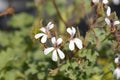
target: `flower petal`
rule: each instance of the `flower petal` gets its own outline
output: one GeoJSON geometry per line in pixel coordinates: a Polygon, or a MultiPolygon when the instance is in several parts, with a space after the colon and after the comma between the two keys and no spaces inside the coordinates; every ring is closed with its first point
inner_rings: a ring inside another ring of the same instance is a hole
{"type": "Polygon", "coordinates": [[[106,24],[110,26],[111,24],[110,20],[107,18],[105,18],[105,22],[108,23],[106,24]]]}
{"type": "Polygon", "coordinates": [[[116,57],[114,61],[116,64],[120,63],[120,60],[118,56],[117,59],[116,57]]]}
{"type": "Polygon", "coordinates": [[[76,29],[73,27],[72,28],[72,32],[74,36],[76,32],[76,29]]]}
{"type": "Polygon", "coordinates": [[[54,37],[52,37],[51,40],[52,43],[55,44],[56,44],[56,38],[54,37]]]}
{"type": "Polygon", "coordinates": [[[110,17],[111,11],[111,9],[108,5],[106,13],[108,17],[109,15],[110,17]]]}
{"type": "Polygon", "coordinates": [[[61,44],[63,40],[61,39],[63,38],[58,38],[57,41],[57,45],[61,44]]]}
{"type": "Polygon", "coordinates": [[[120,69],[118,68],[116,68],[113,73],[116,78],[119,79],[120,79],[120,69]]]}
{"type": "Polygon", "coordinates": [[[92,0],[93,3],[99,3],[99,0],[92,0]]]}
{"type": "Polygon", "coordinates": [[[75,47],[74,44],[73,40],[70,40],[69,47],[69,48],[71,51],[74,50],[75,47]]]}
{"type": "Polygon", "coordinates": [[[82,43],[82,41],[80,39],[76,38],[75,37],[74,42],[79,49],[83,48],[82,43]]]}
{"type": "Polygon", "coordinates": [[[57,49],[59,56],[61,59],[64,59],[65,57],[64,53],[59,49],[57,49]]]}
{"type": "Polygon", "coordinates": [[[47,27],[52,24],[51,20],[47,25],[47,27]]]}
{"type": "Polygon", "coordinates": [[[41,30],[41,31],[45,33],[46,33],[46,29],[43,27],[39,29],[41,30]]]}
{"type": "Polygon", "coordinates": [[[106,0],[101,1],[105,4],[109,4],[107,3],[110,1],[106,0]]]}
{"type": "Polygon", "coordinates": [[[48,30],[52,29],[54,26],[55,25],[51,23],[53,22],[49,22],[47,25],[48,30]]]}
{"type": "Polygon", "coordinates": [[[72,31],[71,28],[67,28],[67,32],[71,35],[72,35],[72,31]]]}
{"type": "Polygon", "coordinates": [[[47,35],[43,35],[42,39],[41,37],[41,42],[44,43],[47,41],[47,35]]]}
{"type": "Polygon", "coordinates": [[[54,24],[49,25],[51,26],[47,26],[50,28],[48,28],[49,30],[53,28],[54,26],[54,24]]]}
{"type": "Polygon", "coordinates": [[[54,50],[52,55],[52,59],[53,61],[57,61],[58,57],[57,55],[57,51],[55,50],[54,50]]]}
{"type": "Polygon", "coordinates": [[[49,47],[51,48],[46,48],[44,51],[45,56],[46,55],[55,49],[53,48],[55,47],[49,47]]]}
{"type": "Polygon", "coordinates": [[[120,21],[115,21],[114,20],[113,25],[117,25],[120,24],[120,21]]]}
{"type": "Polygon", "coordinates": [[[119,5],[120,4],[120,0],[112,0],[115,5],[119,5]]]}
{"type": "Polygon", "coordinates": [[[43,33],[39,33],[34,36],[35,38],[36,39],[37,39],[44,35],[43,33]]]}

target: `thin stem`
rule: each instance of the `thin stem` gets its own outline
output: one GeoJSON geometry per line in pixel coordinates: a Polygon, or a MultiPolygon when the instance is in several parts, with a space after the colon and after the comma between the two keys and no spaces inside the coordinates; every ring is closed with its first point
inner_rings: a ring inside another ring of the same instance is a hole
{"type": "Polygon", "coordinates": [[[113,33],[109,33],[101,42],[104,42],[107,38],[108,40],[108,37],[113,33]]]}
{"type": "Polygon", "coordinates": [[[52,0],[54,7],[57,13],[57,14],[61,20],[65,25],[67,28],[67,25],[63,18],[62,17],[57,5],[55,0],[52,0]]]}
{"type": "Polygon", "coordinates": [[[50,73],[55,72],[57,73],[59,70],[66,62],[67,61],[63,60],[58,67],[53,70],[52,69],[50,73]]]}
{"type": "Polygon", "coordinates": [[[96,47],[99,43],[97,42],[99,42],[98,38],[94,30],[92,29],[94,35],[96,40],[96,47]]]}

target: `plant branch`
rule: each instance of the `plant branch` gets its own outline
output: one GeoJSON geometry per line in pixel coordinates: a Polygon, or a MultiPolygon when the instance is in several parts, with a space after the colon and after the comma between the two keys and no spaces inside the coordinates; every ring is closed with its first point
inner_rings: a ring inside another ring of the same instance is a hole
{"type": "Polygon", "coordinates": [[[100,42],[104,42],[107,38],[108,40],[108,36],[109,38],[112,33],[110,33],[100,42]]]}
{"type": "Polygon", "coordinates": [[[67,28],[67,25],[63,18],[62,17],[57,5],[55,0],[52,0],[54,7],[57,13],[57,14],[61,20],[65,25],[67,28]]]}

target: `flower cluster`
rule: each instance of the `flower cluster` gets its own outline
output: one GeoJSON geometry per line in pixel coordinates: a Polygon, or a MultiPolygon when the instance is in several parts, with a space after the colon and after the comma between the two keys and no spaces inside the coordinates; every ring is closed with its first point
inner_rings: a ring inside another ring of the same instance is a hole
{"type": "MultiPolygon", "coordinates": [[[[53,61],[57,61],[58,60],[58,56],[61,58],[59,59],[64,59],[65,57],[65,55],[61,48],[62,47],[64,46],[61,46],[61,45],[63,41],[63,39],[61,38],[56,39],[56,37],[52,35],[51,36],[51,31],[50,31],[53,27],[54,29],[54,24],[51,22],[49,22],[46,27],[39,28],[41,29],[39,30],[43,32],[37,34],[33,37],[35,37],[35,39],[37,39],[41,38],[41,43],[45,44],[46,42],[47,44],[47,39],[51,39],[51,43],[53,44],[52,47],[48,47],[44,49],[44,54],[46,55],[50,53],[50,52],[54,53],[52,55],[52,59],[53,61]]],[[[67,30],[66,30],[70,36],[70,37],[67,42],[69,42],[69,48],[72,52],[75,48],[75,45],[78,49],[82,49],[83,48],[82,43],[82,41],[74,35],[76,35],[76,29],[73,27],[69,28],[71,27],[67,28],[67,30]]]]}
{"type": "MultiPolygon", "coordinates": [[[[106,15],[105,21],[107,25],[112,29],[110,30],[114,29],[116,25],[120,24],[120,21],[116,20],[116,21],[111,20],[110,18],[111,14],[111,10],[110,6],[107,6],[106,15]]],[[[119,55],[116,59],[115,57],[115,63],[117,64],[117,68],[115,69],[113,73],[116,78],[119,79],[120,79],[120,57],[119,55]]]]}
{"type": "Polygon", "coordinates": [[[107,6],[107,11],[106,12],[107,18],[106,16],[105,21],[107,24],[108,25],[111,27],[111,26],[115,27],[113,26],[120,24],[120,21],[116,20],[118,21],[113,21],[108,18],[111,14],[111,10],[110,6],[107,6]]]}
{"type": "Polygon", "coordinates": [[[115,69],[113,73],[116,78],[119,79],[120,79],[120,54],[117,58],[116,57],[114,61],[117,65],[117,68],[115,69]]]}
{"type": "MultiPolygon", "coordinates": [[[[112,17],[111,14],[111,7],[107,5],[109,2],[108,0],[102,0],[102,3],[105,5],[102,5],[106,7],[104,7],[105,9],[105,18],[104,19],[106,23],[109,27],[111,30],[112,30],[116,29],[116,25],[120,24],[120,21],[118,20],[113,21],[115,20],[110,18],[112,17]]],[[[116,78],[119,79],[120,79],[120,54],[117,58],[116,57],[114,61],[117,65],[117,68],[115,69],[113,73],[116,78]]],[[[93,0],[91,1],[95,4],[98,4],[99,2],[99,0],[93,0]]],[[[118,4],[119,4],[119,0],[113,0],[113,3],[118,4]]],[[[112,32],[114,32],[113,30],[112,32]]]]}
{"type": "MultiPolygon", "coordinates": [[[[107,17],[105,19],[106,24],[109,26],[110,26],[111,30],[116,28],[114,27],[119,24],[120,24],[120,21],[118,20],[114,21],[109,19],[109,18],[111,15],[111,10],[110,6],[107,6],[107,10],[106,13],[107,17]]],[[[114,62],[117,64],[117,67],[114,71],[113,73],[116,78],[119,79],[120,79],[120,56],[117,57],[117,59],[116,57],[114,62]]]]}
{"type": "Polygon", "coordinates": [[[53,25],[52,22],[49,22],[46,27],[43,27],[39,29],[43,32],[41,33],[39,33],[35,35],[35,39],[37,39],[41,37],[42,37],[41,40],[42,43],[45,43],[47,40],[47,38],[51,37],[50,31],[48,31],[54,27],[54,23],[53,25]]]}
{"type": "MultiPolygon", "coordinates": [[[[104,3],[106,6],[107,4],[106,16],[105,21],[107,25],[111,27],[112,26],[114,26],[120,24],[120,21],[116,20],[118,21],[113,21],[108,18],[111,16],[111,10],[110,6],[107,5],[109,3],[109,1],[107,0],[102,0],[103,5],[104,3]]],[[[93,3],[99,3],[101,1],[97,0],[92,0],[93,3]]],[[[113,2],[118,2],[118,0],[113,0],[113,2]]]]}

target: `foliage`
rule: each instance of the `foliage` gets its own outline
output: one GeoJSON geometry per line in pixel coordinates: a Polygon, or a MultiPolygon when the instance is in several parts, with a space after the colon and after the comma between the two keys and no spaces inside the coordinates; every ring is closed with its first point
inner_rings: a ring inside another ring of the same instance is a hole
{"type": "MultiPolygon", "coordinates": [[[[12,29],[11,31],[0,31],[0,80],[58,80],[56,79],[63,80],[115,80],[114,76],[113,75],[113,70],[115,69],[113,61],[114,58],[116,53],[119,53],[119,49],[118,42],[115,35],[113,34],[116,32],[112,32],[110,26],[106,25],[104,19],[106,15],[103,9],[102,3],[100,2],[97,7],[95,3],[92,7],[91,2],[91,0],[70,0],[72,1],[66,0],[40,0],[40,2],[36,2],[39,0],[35,0],[35,6],[38,14],[37,17],[33,17],[33,16],[27,13],[23,13],[15,14],[8,23],[12,29]],[[52,33],[58,37],[62,37],[65,41],[66,39],[67,41],[68,35],[65,31],[66,31],[66,27],[75,26],[79,26],[75,28],[77,29],[77,35],[81,40],[82,38],[83,46],[84,46],[82,49],[73,51],[68,50],[68,44],[65,44],[63,48],[65,53],[66,57],[64,60],[60,60],[57,62],[52,61],[51,57],[51,53],[47,55],[45,55],[43,51],[44,51],[45,45],[40,44],[40,39],[36,40],[34,38],[35,34],[40,33],[39,29],[48,23],[51,19],[53,21],[52,22],[56,24],[57,28],[57,29],[52,30],[52,33]],[[84,25],[79,25],[78,24],[82,22],[82,19],[84,19],[86,24],[89,26],[89,30],[86,33],[85,37],[79,34],[83,31],[78,29],[80,26],[84,27],[84,25]],[[95,14],[94,12],[94,8],[97,8],[98,12],[95,16],[93,15],[88,15],[91,14],[95,14]],[[60,33],[58,34],[55,33],[60,33]]],[[[117,21],[117,17],[115,13],[112,13],[112,14],[111,18],[115,18],[117,21]]],[[[116,29],[117,30],[119,30],[119,25],[118,25],[116,29]]]]}

